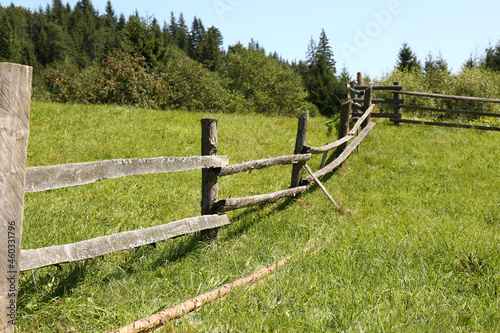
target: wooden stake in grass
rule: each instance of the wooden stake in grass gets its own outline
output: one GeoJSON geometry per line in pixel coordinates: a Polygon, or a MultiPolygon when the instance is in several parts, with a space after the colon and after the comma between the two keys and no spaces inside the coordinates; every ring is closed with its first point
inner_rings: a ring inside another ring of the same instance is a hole
{"type": "Polygon", "coordinates": [[[31,95],[32,68],[25,66],[9,63],[0,63],[0,332],[15,332],[19,270],[19,262],[21,247],[25,186],[26,167],[31,95]]]}
{"type": "Polygon", "coordinates": [[[151,316],[137,321],[118,329],[112,331],[109,333],[136,333],[148,331],[158,326],[163,325],[169,321],[199,308],[203,305],[220,297],[223,297],[229,293],[232,288],[242,286],[254,282],[271,273],[278,267],[283,266],[292,256],[288,256],[278,261],[269,265],[249,275],[217,288],[186,301],[178,305],[169,308],[151,316]]]}
{"type": "Polygon", "coordinates": [[[310,167],[306,164],[304,164],[304,166],[311,176],[312,176],[314,180],[320,187],[329,199],[335,206],[339,211],[340,209],[340,207],[326,189],[321,182],[314,174],[314,173],[310,167]]]}

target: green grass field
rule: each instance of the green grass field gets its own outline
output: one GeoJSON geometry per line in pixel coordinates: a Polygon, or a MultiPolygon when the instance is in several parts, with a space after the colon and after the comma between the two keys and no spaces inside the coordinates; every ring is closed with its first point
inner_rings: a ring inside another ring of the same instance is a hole
{"type": "MultiPolygon", "coordinates": [[[[294,199],[288,199],[228,213],[232,225],[220,229],[218,242],[206,243],[191,235],[130,251],[125,251],[82,262],[21,273],[17,320],[19,332],[89,332],[110,330],[147,316],[248,274],[285,256],[292,255],[291,261],[250,288],[239,288],[225,298],[156,330],[160,332],[380,332],[496,332],[500,322],[500,158],[500,133],[405,124],[399,128],[381,120],[342,170],[323,179],[326,188],[341,205],[343,212],[339,213],[318,187],[294,199]]],[[[209,114],[175,111],[159,111],[113,106],[78,106],[32,102],[31,133],[28,151],[28,166],[35,166],[120,158],[200,155],[200,119],[206,117],[219,118],[219,154],[231,156],[232,163],[293,153],[297,123],[296,119],[245,115],[209,114]]],[[[201,171],[136,176],[26,195],[23,240],[24,249],[68,243],[123,231],[157,225],[200,214],[201,171]]],[[[285,189],[290,185],[291,166],[281,166],[223,178],[219,182],[219,198],[238,197],[285,189]]],[[[336,140],[336,125],[323,117],[310,118],[307,144],[317,146],[336,140]]],[[[322,157],[317,156],[309,164],[316,170],[322,157]]]]}

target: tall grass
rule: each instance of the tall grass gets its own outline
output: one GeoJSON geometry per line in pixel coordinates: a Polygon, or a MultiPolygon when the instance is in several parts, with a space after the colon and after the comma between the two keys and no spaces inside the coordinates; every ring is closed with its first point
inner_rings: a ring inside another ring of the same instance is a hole
{"type": "MultiPolygon", "coordinates": [[[[251,288],[240,288],[224,299],[157,330],[182,332],[323,331],[495,331],[499,320],[500,257],[498,247],[500,224],[500,162],[496,153],[500,147],[500,136],[496,133],[405,125],[399,128],[381,121],[341,171],[323,179],[326,187],[344,209],[339,214],[318,188],[298,197],[229,213],[231,225],[220,229],[218,242],[206,243],[191,235],[134,250],[121,252],[82,262],[21,273],[18,321],[20,332],[84,332],[109,330],[154,313],[254,271],[288,254],[294,255],[291,262],[251,288]]],[[[107,158],[199,155],[200,146],[200,118],[214,117],[219,119],[219,154],[231,156],[231,163],[292,153],[297,123],[293,118],[159,111],[109,106],[96,107],[33,103],[28,161],[29,166],[88,161],[107,158]]],[[[23,249],[66,243],[163,223],[199,214],[201,175],[196,171],[180,173],[137,176],[105,181],[78,187],[27,194],[23,235],[23,249]]],[[[220,198],[257,194],[287,188],[290,180],[290,167],[275,167],[220,179],[220,198]]],[[[330,122],[320,117],[310,119],[307,144],[322,145],[335,139],[336,131],[329,133],[330,122]]],[[[315,169],[319,163],[319,156],[309,164],[315,169]]]]}

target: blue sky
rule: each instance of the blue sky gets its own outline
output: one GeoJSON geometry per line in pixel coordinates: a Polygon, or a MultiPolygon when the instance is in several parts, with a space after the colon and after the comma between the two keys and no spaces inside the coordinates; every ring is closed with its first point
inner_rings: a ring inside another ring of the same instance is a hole
{"type": "MultiPolygon", "coordinates": [[[[387,0],[379,1],[359,0],[354,2],[331,0],[286,1],[254,0],[185,0],[179,1],[153,0],[130,1],[126,0],[111,0],[117,14],[123,13],[127,17],[137,10],[141,16],[155,16],[161,24],[169,19],[171,10],[177,16],[182,12],[189,27],[195,15],[208,27],[213,25],[220,29],[224,38],[224,47],[240,42],[247,46],[252,37],[269,52],[276,52],[289,61],[304,59],[310,39],[318,40],[321,29],[325,30],[333,50],[338,70],[345,66],[352,75],[359,71],[374,77],[379,77],[391,71],[396,62],[398,52],[403,42],[407,42],[422,62],[430,52],[435,56],[441,54],[448,62],[453,71],[458,71],[471,54],[481,56],[490,43],[494,45],[500,40],[500,0],[457,1],[421,0],[387,0]]],[[[45,6],[53,0],[12,0],[15,5],[35,9],[45,6]]],[[[104,12],[106,0],[92,0],[93,4],[100,12],[104,12]]],[[[10,4],[10,0],[0,0],[3,6],[10,4]]],[[[62,1],[73,6],[77,0],[62,1]]]]}

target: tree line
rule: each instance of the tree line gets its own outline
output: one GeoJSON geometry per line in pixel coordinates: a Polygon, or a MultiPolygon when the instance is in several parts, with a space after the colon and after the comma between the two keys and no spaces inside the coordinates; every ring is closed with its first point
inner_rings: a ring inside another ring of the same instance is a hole
{"type": "Polygon", "coordinates": [[[337,74],[334,57],[326,34],[322,30],[318,42],[311,40],[307,60],[290,63],[279,56],[276,52],[267,54],[257,41],[252,40],[246,47],[240,43],[230,46],[226,52],[222,47],[223,37],[221,32],[216,26],[206,27],[200,18],[195,17],[189,27],[182,13],[177,16],[171,11],[170,20],[161,25],[155,17],[142,17],[136,12],[127,18],[123,14],[117,15],[110,0],[106,5],[104,13],[99,13],[89,0],[80,0],[73,7],[58,0],[53,0],[52,4],[34,11],[13,5],[5,7],[0,6],[0,60],[30,65],[35,70],[34,87],[34,98],[65,102],[134,104],[138,106],[164,108],[194,108],[207,111],[252,112],[287,114],[296,114],[308,109],[313,113],[332,115],[336,113],[345,93],[341,75],[337,74]],[[135,87],[142,91],[130,91],[135,87]]]}
{"type": "MultiPolygon", "coordinates": [[[[329,40],[323,29],[317,40],[310,38],[305,61],[289,62],[275,53],[267,53],[258,42],[253,40],[247,45],[238,44],[229,46],[227,51],[223,49],[223,35],[216,26],[206,27],[200,18],[195,17],[189,26],[181,12],[177,17],[172,11],[169,20],[161,24],[155,17],[139,15],[137,11],[128,17],[116,13],[110,0],[106,5],[104,12],[100,14],[89,0],[80,0],[72,7],[61,0],[53,0],[51,5],[33,11],[12,4],[6,7],[0,6],[0,60],[30,65],[34,68],[34,98],[61,102],[126,104],[155,108],[180,108],[204,111],[233,112],[254,112],[285,115],[295,115],[307,110],[329,116],[336,114],[346,95],[345,84],[350,75],[344,67],[339,74],[329,40]]],[[[429,54],[423,64],[405,42],[400,50],[392,77],[398,72],[418,72],[430,82],[440,73],[451,75],[448,65],[441,55],[436,58],[429,54]]],[[[479,68],[489,71],[500,71],[500,43],[487,49],[483,58],[467,60],[463,68],[479,68]]]]}

